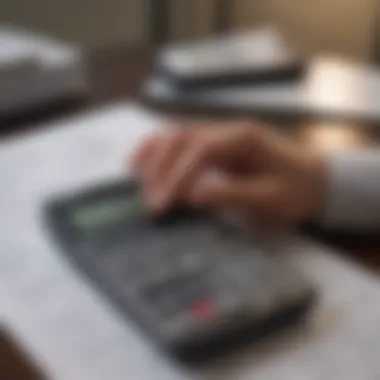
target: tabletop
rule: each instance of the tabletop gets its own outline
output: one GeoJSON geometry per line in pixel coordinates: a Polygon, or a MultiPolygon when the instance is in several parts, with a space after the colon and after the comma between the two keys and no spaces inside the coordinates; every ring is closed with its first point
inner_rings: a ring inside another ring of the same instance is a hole
{"type": "MultiPolygon", "coordinates": [[[[132,48],[120,47],[88,54],[87,65],[91,88],[86,98],[68,99],[62,99],[46,108],[28,112],[22,115],[15,115],[0,119],[0,138],[4,136],[15,135],[28,129],[33,130],[36,126],[62,115],[71,115],[84,110],[93,108],[118,99],[138,99],[140,85],[150,72],[152,68],[154,50],[145,48],[132,48]]],[[[369,123],[333,121],[303,118],[295,116],[282,119],[274,115],[267,117],[268,121],[286,124],[294,137],[306,144],[317,144],[322,148],[331,148],[331,144],[338,148],[354,148],[378,143],[376,128],[369,123]]],[[[334,233],[323,231],[312,231],[312,234],[337,246],[343,247],[355,257],[372,268],[380,267],[380,239],[375,236],[347,236],[343,233],[334,233]]],[[[5,368],[8,378],[21,378],[17,371],[21,368],[26,368],[22,379],[35,379],[37,375],[33,373],[32,366],[23,356],[18,349],[13,348],[15,343],[5,333],[0,341],[0,351],[10,353],[2,355],[0,372],[5,368]],[[14,360],[7,360],[10,354],[14,360]]],[[[173,114],[183,115],[182,110],[171,110],[166,110],[173,114]]],[[[206,117],[219,117],[213,113],[206,117]]],[[[200,116],[205,117],[204,110],[200,116]]]]}
{"type": "Polygon", "coordinates": [[[334,378],[371,380],[380,369],[376,354],[380,351],[379,327],[380,303],[380,290],[378,276],[348,259],[335,250],[302,237],[270,233],[270,240],[256,228],[256,241],[266,252],[294,267],[311,281],[318,295],[318,301],[308,319],[308,324],[297,325],[295,331],[282,339],[276,338],[255,350],[253,346],[232,356],[198,371],[177,366],[164,355],[160,355],[135,326],[114,309],[62,256],[44,221],[44,206],[51,197],[81,189],[92,184],[125,177],[127,160],[131,157],[136,144],[150,133],[167,127],[169,119],[131,101],[120,101],[82,112],[72,117],[52,121],[39,130],[0,142],[0,170],[2,181],[0,192],[0,214],[9,216],[0,231],[0,313],[3,325],[53,380],[103,380],[112,376],[113,380],[125,379],[126,374],[137,380],[169,379],[178,380],[201,380],[262,379],[305,378],[309,379],[334,378]],[[336,362],[349,364],[336,366],[336,362]]]}

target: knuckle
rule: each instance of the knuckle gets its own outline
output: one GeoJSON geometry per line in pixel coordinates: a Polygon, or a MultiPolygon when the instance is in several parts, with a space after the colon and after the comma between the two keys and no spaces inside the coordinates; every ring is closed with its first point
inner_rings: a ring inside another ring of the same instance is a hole
{"type": "Polygon", "coordinates": [[[245,141],[255,138],[257,131],[257,124],[251,121],[243,121],[239,126],[239,134],[241,138],[245,141]]]}
{"type": "Polygon", "coordinates": [[[244,124],[241,129],[241,136],[242,142],[243,142],[247,145],[252,146],[256,146],[263,142],[264,139],[265,141],[265,130],[262,125],[258,122],[252,122],[251,120],[251,122],[244,124]]]}
{"type": "Polygon", "coordinates": [[[208,160],[210,156],[212,148],[208,142],[204,141],[198,141],[196,145],[195,152],[195,159],[200,162],[203,162],[208,160]]]}
{"type": "Polygon", "coordinates": [[[254,124],[255,123],[251,120],[247,119],[245,120],[241,120],[239,124],[241,130],[243,131],[247,131],[251,129],[254,124]]]}
{"type": "Polygon", "coordinates": [[[164,150],[168,152],[172,149],[176,149],[177,147],[182,145],[184,140],[179,131],[159,131],[161,132],[157,132],[153,139],[154,143],[161,151],[164,150]]]}
{"type": "Polygon", "coordinates": [[[174,131],[170,132],[169,137],[171,144],[178,146],[186,145],[189,141],[189,134],[185,131],[177,130],[179,131],[174,131]]]}

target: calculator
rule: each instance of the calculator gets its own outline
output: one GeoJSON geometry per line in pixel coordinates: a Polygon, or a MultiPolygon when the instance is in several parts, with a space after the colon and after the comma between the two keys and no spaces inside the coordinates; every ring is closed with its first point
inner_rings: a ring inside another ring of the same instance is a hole
{"type": "Polygon", "coordinates": [[[263,250],[252,236],[226,217],[197,211],[180,206],[163,215],[154,217],[148,212],[140,195],[141,184],[134,180],[122,180],[97,186],[49,201],[45,210],[49,228],[63,255],[97,290],[127,321],[136,324],[157,347],[183,363],[200,363],[227,353],[241,344],[256,342],[305,318],[314,302],[316,294],[310,283],[294,269],[281,264],[263,250]]]}

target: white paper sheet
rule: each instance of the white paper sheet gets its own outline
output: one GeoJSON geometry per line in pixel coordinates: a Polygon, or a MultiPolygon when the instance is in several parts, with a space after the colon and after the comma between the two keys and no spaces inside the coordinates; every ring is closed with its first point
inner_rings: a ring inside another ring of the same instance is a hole
{"type": "Polygon", "coordinates": [[[3,222],[0,231],[0,304],[1,320],[45,369],[52,380],[126,380],[188,379],[249,380],[320,379],[371,380],[380,374],[380,292],[378,280],[365,271],[346,261],[324,247],[294,238],[283,238],[276,241],[283,255],[314,281],[321,294],[320,303],[313,314],[309,329],[298,329],[255,349],[249,349],[201,371],[192,372],[177,368],[158,353],[131,324],[126,323],[60,256],[55,245],[47,235],[41,221],[42,204],[47,197],[106,179],[124,175],[126,163],[138,141],[149,132],[163,127],[167,121],[157,118],[132,104],[116,104],[84,115],[53,123],[40,133],[0,141],[0,214],[3,222]]]}
{"type": "Polygon", "coordinates": [[[57,98],[82,94],[87,85],[87,80],[83,65],[83,52],[78,46],[60,41],[52,37],[38,33],[34,31],[0,23],[0,114],[6,114],[32,108],[41,104],[48,103],[57,98]]]}
{"type": "Polygon", "coordinates": [[[227,70],[243,70],[261,67],[274,62],[280,65],[287,62],[291,59],[298,57],[298,54],[275,27],[262,27],[264,28],[242,31],[218,38],[212,38],[192,43],[188,43],[170,46],[162,50],[158,57],[161,66],[165,67],[171,71],[178,72],[186,75],[190,75],[196,73],[200,70],[204,73],[224,72],[227,70]]]}

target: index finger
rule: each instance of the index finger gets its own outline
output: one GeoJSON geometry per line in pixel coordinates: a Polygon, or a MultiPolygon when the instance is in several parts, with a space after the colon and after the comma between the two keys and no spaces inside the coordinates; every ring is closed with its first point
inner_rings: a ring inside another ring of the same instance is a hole
{"type": "Polygon", "coordinates": [[[215,168],[222,168],[227,165],[244,149],[243,144],[250,144],[249,137],[249,131],[245,128],[231,128],[226,126],[215,129],[208,128],[199,131],[193,138],[192,143],[184,154],[176,161],[167,177],[161,197],[162,207],[165,208],[171,203],[186,196],[197,181],[209,170],[215,168]]]}

